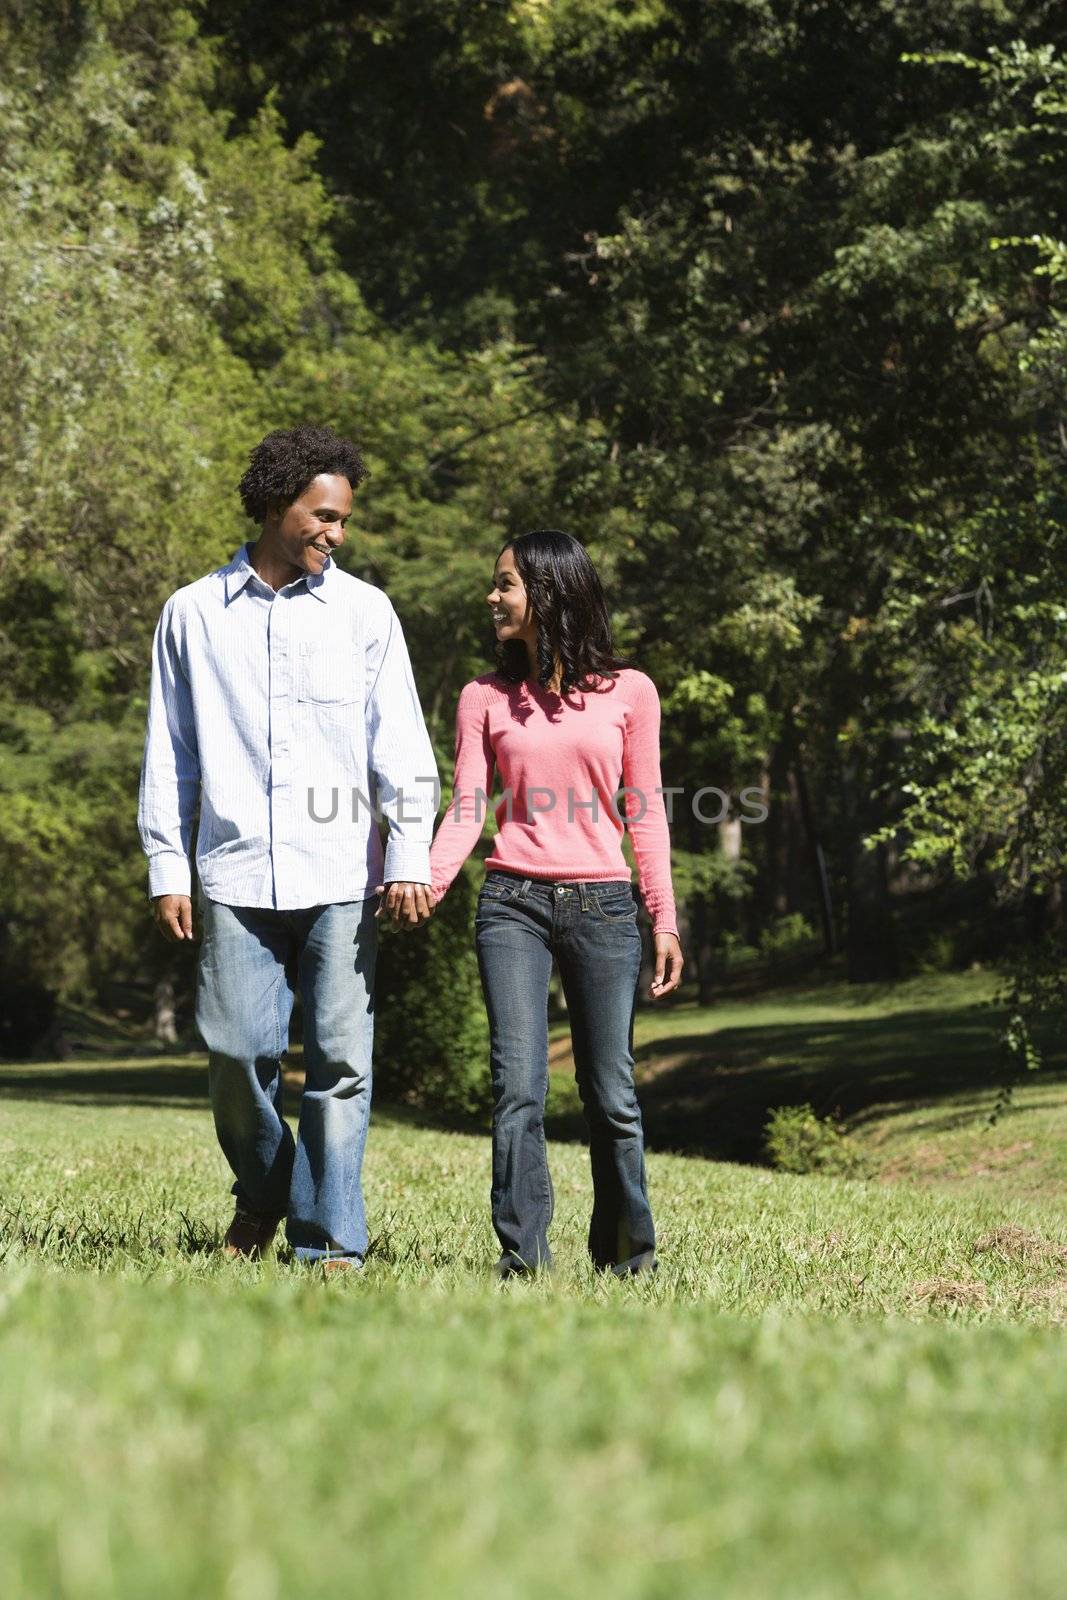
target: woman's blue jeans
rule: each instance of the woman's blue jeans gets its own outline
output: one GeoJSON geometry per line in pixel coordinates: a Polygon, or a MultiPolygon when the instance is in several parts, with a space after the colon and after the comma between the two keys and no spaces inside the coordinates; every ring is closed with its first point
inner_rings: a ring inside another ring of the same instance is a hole
{"type": "Polygon", "coordinates": [[[551,1264],[547,1233],[554,1208],[545,1146],[544,1110],[548,1084],[548,989],[554,958],[557,963],[568,1007],[577,1082],[589,1133],[594,1205],[587,1243],[595,1265],[624,1275],[655,1265],[655,1236],[646,1183],[642,1121],[633,1078],[632,1027],[642,951],[633,890],[628,882],[548,883],[491,871],[484,882],[476,914],[476,946],[490,1026],[493,1109],[492,1216],[502,1252],[500,1269],[521,1271],[551,1264]]]}
{"type": "Polygon", "coordinates": [[[246,908],[202,901],[203,935],[198,974],[196,1020],[209,1054],[210,1095],[219,1142],[236,1179],[233,1192],[241,1206],[267,1217],[286,1217],[286,1235],[298,1256],[311,1261],[329,1255],[365,1256],[368,1239],[360,1175],[371,1106],[373,1021],[372,996],[377,945],[376,898],[291,911],[246,908]],[[297,986],[302,996],[305,1079],[295,1140],[283,1117],[281,1063],[297,986]]]}

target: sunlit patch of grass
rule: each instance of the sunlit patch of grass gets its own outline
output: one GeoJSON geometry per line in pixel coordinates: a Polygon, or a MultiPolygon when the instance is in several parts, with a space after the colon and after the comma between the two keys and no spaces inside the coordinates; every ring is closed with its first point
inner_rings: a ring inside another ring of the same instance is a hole
{"type": "MultiPolygon", "coordinates": [[[[365,1175],[372,1241],[364,1273],[327,1283],[284,1253],[232,1264],[216,1249],[233,1203],[204,1097],[203,1063],[96,1062],[0,1074],[0,1589],[12,1599],[217,1595],[252,1600],[365,1591],[379,1600],[541,1600],[545,1596],[826,1600],[1001,1600],[1005,1594],[1061,1600],[1067,1536],[1060,1511],[1067,1460],[1067,1203],[1057,1182],[1026,1191],[965,1175],[915,1182],[902,1159],[911,1135],[895,1138],[896,1182],[795,1175],[653,1150],[647,1163],[661,1251],[659,1273],[630,1282],[593,1272],[584,1248],[591,1196],[587,1151],[570,1136],[553,1140],[555,1272],[498,1287],[488,1214],[489,1146],[484,1133],[444,1131],[382,1107],[373,1124],[365,1175]]],[[[793,1058],[833,1064],[849,1035],[820,1020],[809,995],[793,1058]]],[[[1060,1098],[1052,1078],[1019,1117],[1055,1156],[1060,1098]]],[[[732,1021],[731,1070],[745,1071],[759,1017],[732,1021]]],[[[924,1141],[982,1137],[946,1118],[924,1141]]],[[[850,1136],[877,1150],[878,1105],[850,1136]]],[[[882,1119],[899,1129],[914,1109],[882,1119]]]]}

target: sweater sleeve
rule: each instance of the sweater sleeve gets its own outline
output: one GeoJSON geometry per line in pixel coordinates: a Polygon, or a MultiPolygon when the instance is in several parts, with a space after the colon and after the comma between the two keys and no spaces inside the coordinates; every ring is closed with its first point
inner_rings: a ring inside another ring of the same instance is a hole
{"type": "Polygon", "coordinates": [[[654,933],[678,933],[671,874],[669,831],[661,788],[659,735],[660,731],[660,702],[654,683],[642,674],[635,674],[632,690],[632,702],[626,718],[623,754],[623,783],[629,792],[626,796],[627,826],[633,846],[641,894],[652,921],[654,933]]]}
{"type": "Polygon", "coordinates": [[[431,884],[436,900],[443,896],[482,834],[495,765],[488,724],[488,698],[483,684],[476,680],[467,684],[461,692],[456,713],[455,761],[452,800],[441,820],[430,852],[431,884]]]}

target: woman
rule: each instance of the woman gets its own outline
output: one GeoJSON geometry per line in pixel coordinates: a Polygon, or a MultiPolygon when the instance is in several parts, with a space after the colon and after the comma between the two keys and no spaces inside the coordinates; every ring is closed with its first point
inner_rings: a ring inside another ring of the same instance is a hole
{"type": "Polygon", "coordinates": [[[495,767],[505,789],[496,813],[498,827],[476,913],[476,946],[490,1025],[493,1110],[492,1214],[502,1253],[497,1270],[504,1276],[548,1265],[553,1198],[542,1121],[548,1082],[547,996],[554,957],[567,999],[578,1085],[589,1129],[594,1199],[588,1245],[595,1265],[622,1275],[655,1268],[655,1237],[645,1178],[642,1122],[633,1079],[632,1022],[642,952],[634,896],[621,849],[620,782],[629,791],[626,808],[644,902],[652,918],[657,962],[650,995],[657,1000],[679,987],[682,969],[670,873],[668,828],[660,789],[658,696],[651,680],[615,658],[602,586],[583,545],[565,533],[544,529],[518,537],[500,551],[488,599],[497,641],[497,670],[465,685],[457,709],[454,797],[432,845],[432,889],[439,900],[478,840],[495,767]]]}

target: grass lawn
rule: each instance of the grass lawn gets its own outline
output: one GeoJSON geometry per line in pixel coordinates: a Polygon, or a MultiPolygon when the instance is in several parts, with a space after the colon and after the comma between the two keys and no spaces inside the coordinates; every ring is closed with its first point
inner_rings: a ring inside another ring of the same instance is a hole
{"type": "Polygon", "coordinates": [[[196,1057],[0,1069],[0,1591],[6,1599],[153,1595],[267,1600],[358,1592],[377,1597],[723,1597],[727,1600],[988,1600],[1017,1595],[1062,1600],[1067,1557],[1062,1501],[1067,1458],[1067,1095],[1058,1058],[992,1130],[983,1123],[995,1094],[996,1055],[986,1043],[988,982],[978,975],[869,992],[825,988],[642,1016],[637,1041],[652,1143],[649,1170],[663,1263],[654,1280],[597,1280],[583,1258],[590,1184],[564,1072],[553,1081],[556,1274],[500,1290],[489,1281],[488,1150],[484,1135],[440,1131],[380,1109],[367,1153],[366,1186],[374,1240],[364,1275],[329,1285],[286,1261],[224,1266],[213,1250],[230,1208],[196,1057]],[[804,1101],[839,1110],[872,1173],[864,1182],[780,1175],[749,1163],[769,1105],[804,1101]]]}

